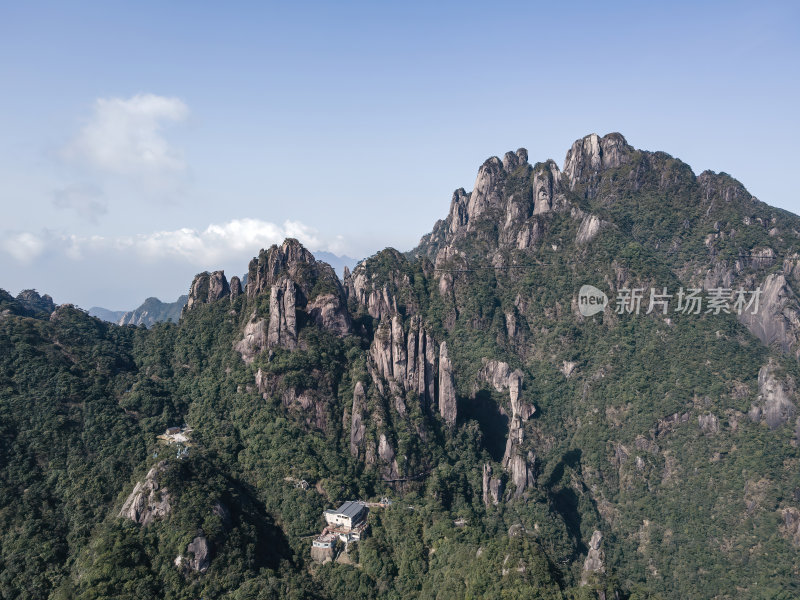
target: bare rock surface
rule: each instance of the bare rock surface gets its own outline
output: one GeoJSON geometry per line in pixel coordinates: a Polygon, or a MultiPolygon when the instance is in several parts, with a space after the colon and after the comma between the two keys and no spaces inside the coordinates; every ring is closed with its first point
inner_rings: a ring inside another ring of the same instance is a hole
{"type": "Polygon", "coordinates": [[[167,461],[161,461],[150,469],[143,481],[137,482],[133,490],[126,500],[118,515],[121,518],[127,518],[143,526],[150,524],[156,519],[164,518],[171,511],[170,496],[168,490],[160,485],[159,477],[167,468],[167,461]]]}

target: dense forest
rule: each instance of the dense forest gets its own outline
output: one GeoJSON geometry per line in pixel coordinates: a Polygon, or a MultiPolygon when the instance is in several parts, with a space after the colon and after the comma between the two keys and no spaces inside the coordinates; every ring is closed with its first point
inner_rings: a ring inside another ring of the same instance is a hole
{"type": "Polygon", "coordinates": [[[588,599],[703,598],[797,598],[800,594],[800,420],[796,416],[800,345],[800,308],[794,291],[800,281],[800,218],[759,202],[728,174],[695,173],[666,153],[635,150],[618,134],[577,140],[561,169],[552,161],[530,164],[523,149],[484,162],[472,191],[456,190],[449,214],[408,254],[387,249],[363,261],[342,279],[293,239],[259,252],[250,264],[245,284],[218,271],[197,274],[179,322],[117,326],[28,290],[16,297],[0,290],[0,597],[9,599],[506,598],[588,599]],[[328,562],[311,560],[311,542],[324,526],[323,511],[350,499],[376,502],[385,497],[392,504],[369,507],[369,533],[328,562]],[[678,311],[678,290],[728,290],[724,310],[678,311]],[[583,317],[576,294],[583,284],[594,285],[609,295],[607,310],[583,317]],[[757,310],[737,311],[732,302],[737,289],[760,292],[757,310]],[[646,289],[639,312],[616,305],[620,292],[646,289]],[[672,294],[668,307],[648,311],[650,288],[672,294]],[[167,427],[191,428],[183,443],[164,441],[167,427]]]}

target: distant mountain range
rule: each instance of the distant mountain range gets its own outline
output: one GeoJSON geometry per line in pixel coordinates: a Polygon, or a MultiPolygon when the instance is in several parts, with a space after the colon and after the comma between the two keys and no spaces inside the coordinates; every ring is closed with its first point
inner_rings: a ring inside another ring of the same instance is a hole
{"type": "Polygon", "coordinates": [[[143,325],[149,327],[158,322],[165,321],[178,322],[182,310],[188,299],[188,295],[182,295],[174,302],[166,303],[154,297],[147,298],[139,307],[131,311],[114,311],[99,307],[91,307],[88,311],[90,315],[105,321],[121,325],[143,325]]]}

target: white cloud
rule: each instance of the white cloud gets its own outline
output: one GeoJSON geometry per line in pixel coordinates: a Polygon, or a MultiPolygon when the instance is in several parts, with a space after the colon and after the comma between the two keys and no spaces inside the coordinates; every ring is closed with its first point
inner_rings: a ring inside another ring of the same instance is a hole
{"type": "Polygon", "coordinates": [[[2,248],[19,261],[32,261],[46,249],[74,260],[79,260],[101,254],[108,257],[116,253],[136,256],[142,261],[151,263],[167,260],[180,262],[204,269],[211,269],[235,262],[243,268],[252,257],[262,248],[281,243],[286,237],[295,237],[312,251],[340,252],[342,244],[340,236],[327,240],[313,229],[298,221],[287,221],[280,225],[256,219],[246,218],[233,220],[220,224],[212,224],[203,230],[185,228],[128,236],[82,236],[58,234],[44,231],[40,237],[30,233],[6,234],[2,248]]]}
{"type": "Polygon", "coordinates": [[[108,213],[108,204],[99,188],[91,184],[83,183],[75,183],[56,190],[53,194],[52,204],[58,208],[72,210],[85,219],[91,222],[97,222],[98,217],[108,213]]]}
{"type": "Polygon", "coordinates": [[[4,233],[2,241],[2,248],[18,261],[24,264],[30,263],[44,252],[46,245],[46,241],[39,237],[29,232],[22,232],[18,233],[4,233]]]}
{"type": "Polygon", "coordinates": [[[68,158],[86,163],[95,168],[116,174],[131,175],[174,173],[184,169],[185,165],[181,152],[170,145],[163,135],[163,129],[166,124],[183,121],[188,114],[188,106],[180,99],[148,94],[138,94],[130,98],[100,98],[95,101],[93,116],[64,151],[68,158]]]}

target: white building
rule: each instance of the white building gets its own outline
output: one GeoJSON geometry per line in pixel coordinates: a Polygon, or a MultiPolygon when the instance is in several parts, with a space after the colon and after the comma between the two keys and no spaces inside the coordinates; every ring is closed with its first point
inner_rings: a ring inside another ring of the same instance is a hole
{"type": "Polygon", "coordinates": [[[368,510],[365,503],[357,501],[347,501],[336,510],[325,510],[324,516],[329,527],[333,528],[342,532],[348,532],[359,527],[366,519],[368,510]]]}
{"type": "Polygon", "coordinates": [[[312,541],[311,555],[316,562],[323,562],[334,559],[336,555],[337,535],[333,533],[323,533],[312,541]]]}

